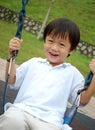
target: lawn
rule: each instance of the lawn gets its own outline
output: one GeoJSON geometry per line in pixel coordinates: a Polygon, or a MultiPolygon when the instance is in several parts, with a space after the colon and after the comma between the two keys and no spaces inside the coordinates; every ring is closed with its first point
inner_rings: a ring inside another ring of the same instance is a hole
{"type": "MultiPolygon", "coordinates": [[[[95,44],[95,11],[94,7],[95,5],[95,1],[93,0],[56,0],[56,1],[53,7],[49,20],[50,21],[55,18],[62,17],[66,17],[76,22],[80,28],[81,34],[81,40],[84,41],[85,41],[91,44],[95,44]]],[[[41,57],[39,56],[44,57],[43,46],[43,41],[42,39],[38,40],[36,36],[30,33],[23,30],[22,37],[24,41],[21,49],[16,60],[16,63],[19,64],[32,57],[36,57],[34,56],[41,57]]],[[[29,0],[28,4],[26,8],[26,15],[38,21],[43,22],[44,19],[47,13],[51,1],[43,0],[29,0]]],[[[17,26],[0,20],[0,33],[1,31],[0,38],[0,57],[6,59],[7,59],[8,51],[8,43],[11,38],[15,36],[15,33],[17,29],[17,26]]],[[[89,69],[88,65],[91,58],[89,58],[77,52],[76,52],[70,56],[67,60],[67,61],[71,62],[71,64],[75,65],[82,73],[85,77],[89,71],[89,69]]],[[[1,2],[0,0],[0,5],[4,6],[8,8],[17,12],[19,12],[21,8],[21,1],[19,0],[14,1],[12,0],[2,0],[1,2]]]]}
{"type": "MultiPolygon", "coordinates": [[[[76,22],[78,25],[80,29],[81,33],[81,40],[89,43],[95,45],[95,0],[55,0],[55,3],[52,10],[51,14],[49,18],[49,21],[55,18],[61,17],[65,17],[70,19],[76,22]]],[[[43,22],[43,20],[44,20],[51,2],[50,0],[29,0],[28,4],[26,8],[26,14],[27,16],[32,18],[38,21],[43,22]]],[[[21,0],[15,0],[17,1],[11,0],[1,0],[0,3],[0,5],[4,6],[17,12],[19,12],[21,8],[21,0]]]]}

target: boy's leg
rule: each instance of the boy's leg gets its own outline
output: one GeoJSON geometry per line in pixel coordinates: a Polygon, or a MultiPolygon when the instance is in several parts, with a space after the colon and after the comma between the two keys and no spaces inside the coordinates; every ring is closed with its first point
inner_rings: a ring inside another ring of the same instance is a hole
{"type": "Polygon", "coordinates": [[[30,115],[27,117],[30,118],[29,120],[28,118],[28,122],[32,129],[30,130],[61,130],[61,128],[59,128],[59,127],[49,123],[37,118],[30,115]],[[30,116],[31,117],[29,117],[29,116],[30,116]]]}
{"type": "Polygon", "coordinates": [[[18,109],[14,107],[12,107],[8,109],[4,114],[0,116],[0,130],[60,130],[62,129],[58,127],[49,123],[43,121],[39,119],[34,117],[29,114],[18,109]]]}
{"type": "Polygon", "coordinates": [[[19,110],[13,107],[12,107],[8,109],[5,113],[0,116],[0,130],[28,130],[25,123],[23,113],[19,110]]]}
{"type": "MultiPolygon", "coordinates": [[[[61,130],[61,128],[59,128],[59,127],[49,123],[41,121],[41,122],[38,123],[39,127],[37,130],[61,130]]],[[[35,130],[36,130],[36,129],[35,128],[35,130]]]]}

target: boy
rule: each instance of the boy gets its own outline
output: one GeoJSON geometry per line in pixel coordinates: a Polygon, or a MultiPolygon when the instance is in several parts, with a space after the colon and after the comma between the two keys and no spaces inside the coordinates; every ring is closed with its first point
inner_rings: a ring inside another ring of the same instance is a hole
{"type": "MultiPolygon", "coordinates": [[[[13,105],[10,105],[8,110],[6,110],[4,114],[0,117],[0,130],[18,130],[16,129],[23,130],[71,130],[71,128],[67,125],[63,125],[64,119],[64,113],[65,113],[68,101],[72,103],[73,103],[76,97],[78,90],[83,89],[84,87],[84,79],[80,72],[73,66],[70,64],[65,62],[65,60],[74,50],[79,42],[80,38],[80,34],[79,29],[75,23],[67,19],[61,18],[54,20],[47,25],[44,31],[44,49],[46,57],[46,59],[40,58],[33,58],[24,63],[16,70],[15,67],[15,61],[13,60],[9,83],[10,83],[12,88],[17,89],[19,89],[19,91],[13,105]]],[[[79,100],[80,100],[80,104],[84,105],[88,103],[92,95],[94,94],[95,90],[95,59],[93,59],[90,64],[90,69],[93,73],[93,76],[92,81],[88,89],[82,93],[79,100]]],[[[10,51],[8,59],[9,58],[10,58],[13,50],[19,50],[22,42],[23,41],[17,38],[13,38],[9,43],[9,47],[10,51]]],[[[8,72],[9,59],[6,66],[6,77],[8,72]]]]}

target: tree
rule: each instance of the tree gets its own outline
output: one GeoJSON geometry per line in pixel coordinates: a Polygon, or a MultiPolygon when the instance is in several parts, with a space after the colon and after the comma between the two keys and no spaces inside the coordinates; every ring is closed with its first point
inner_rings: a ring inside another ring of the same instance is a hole
{"type": "Polygon", "coordinates": [[[55,0],[52,0],[49,8],[46,16],[41,28],[38,34],[37,38],[38,40],[41,36],[45,27],[47,23],[52,9],[54,4],[55,0]]]}

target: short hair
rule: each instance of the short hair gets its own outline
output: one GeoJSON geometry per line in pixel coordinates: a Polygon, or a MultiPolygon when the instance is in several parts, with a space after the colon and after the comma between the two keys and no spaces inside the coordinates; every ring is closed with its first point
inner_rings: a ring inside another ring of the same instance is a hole
{"type": "Polygon", "coordinates": [[[44,42],[46,38],[46,36],[47,36],[51,34],[54,36],[61,36],[61,38],[67,38],[68,37],[70,41],[71,45],[71,50],[74,50],[77,46],[80,40],[80,31],[78,27],[75,23],[68,19],[64,18],[59,18],[57,19],[56,19],[52,21],[46,26],[44,30],[43,36],[44,42]]]}

